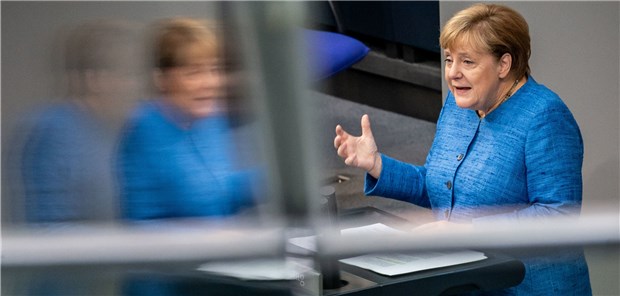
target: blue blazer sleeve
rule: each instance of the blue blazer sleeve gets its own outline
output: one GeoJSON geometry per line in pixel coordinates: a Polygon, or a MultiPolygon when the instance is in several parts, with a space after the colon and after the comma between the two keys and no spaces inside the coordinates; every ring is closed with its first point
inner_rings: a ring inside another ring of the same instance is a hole
{"type": "MultiPolygon", "coordinates": [[[[366,174],[364,191],[366,195],[381,196],[395,199],[412,203],[425,208],[431,208],[431,204],[426,185],[426,165],[432,156],[434,145],[432,146],[427,156],[425,166],[418,166],[402,162],[381,154],[382,162],[382,169],[379,180],[376,179],[370,175],[366,174]]],[[[443,121],[445,107],[441,109],[438,119],[438,124],[443,121]]]]}
{"type": "Polygon", "coordinates": [[[382,154],[382,170],[378,180],[366,173],[364,193],[367,195],[381,196],[395,199],[410,202],[422,207],[431,208],[430,201],[426,191],[425,183],[426,175],[426,168],[423,166],[417,166],[399,161],[382,154]]]}
{"type": "Polygon", "coordinates": [[[583,141],[577,124],[567,108],[560,106],[543,113],[541,120],[536,121],[536,125],[531,127],[526,144],[526,158],[528,193],[532,206],[520,211],[519,215],[527,216],[553,214],[579,214],[582,198],[582,181],[583,141]]]}

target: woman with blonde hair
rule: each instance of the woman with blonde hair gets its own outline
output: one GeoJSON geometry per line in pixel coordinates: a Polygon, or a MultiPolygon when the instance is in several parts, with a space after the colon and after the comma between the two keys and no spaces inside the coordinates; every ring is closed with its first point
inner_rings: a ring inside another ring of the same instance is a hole
{"type": "MultiPolygon", "coordinates": [[[[583,143],[579,128],[570,111],[557,94],[535,80],[530,73],[528,62],[530,55],[530,41],[528,24],[519,13],[503,5],[487,4],[476,4],[457,13],[445,25],[440,36],[440,44],[445,54],[445,78],[449,91],[438,121],[434,142],[423,166],[407,164],[379,153],[373,137],[368,116],[362,116],[362,135],[358,137],[350,135],[340,126],[336,127],[335,148],[347,165],[358,167],[367,171],[365,187],[365,194],[398,199],[431,209],[438,221],[422,227],[427,231],[443,227],[472,228],[478,223],[493,221],[515,221],[579,215],[582,201],[582,179],[583,143]]],[[[590,295],[591,291],[587,266],[581,249],[563,250],[559,253],[538,252],[519,256],[526,266],[525,278],[519,286],[491,293],[501,295],[590,295]]]]}

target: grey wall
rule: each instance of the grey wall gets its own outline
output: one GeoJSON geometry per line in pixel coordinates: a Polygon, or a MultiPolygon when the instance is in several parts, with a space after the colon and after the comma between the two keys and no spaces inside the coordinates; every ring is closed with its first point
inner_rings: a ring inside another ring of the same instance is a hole
{"type": "Polygon", "coordinates": [[[52,96],[61,95],[55,75],[59,73],[57,67],[60,63],[52,50],[63,30],[76,25],[85,20],[98,19],[116,19],[129,20],[145,24],[159,18],[175,16],[216,17],[216,5],[212,2],[97,2],[93,1],[77,2],[30,2],[9,2],[3,1],[1,5],[2,15],[2,73],[3,123],[5,123],[5,115],[8,123],[13,115],[20,114],[23,109],[47,100],[52,96]]]}
{"type": "MultiPolygon", "coordinates": [[[[530,27],[532,54],[530,61],[533,78],[558,93],[572,111],[581,129],[585,151],[583,169],[584,190],[583,195],[583,214],[589,214],[604,211],[614,211],[617,215],[620,210],[619,197],[619,168],[620,92],[619,88],[620,50],[620,2],[534,2],[525,1],[521,2],[499,2],[517,10],[524,16],[530,27]]],[[[591,278],[595,295],[620,295],[618,284],[620,262],[617,250],[611,252],[591,249],[587,249],[587,256],[591,273],[591,278]]],[[[472,4],[474,2],[440,2],[440,17],[442,26],[456,12],[472,4]]],[[[444,82],[444,98],[446,93],[446,87],[444,82]]]]}
{"type": "Polygon", "coordinates": [[[55,50],[65,31],[86,20],[109,19],[132,21],[146,29],[150,23],[158,19],[176,16],[182,16],[214,19],[219,17],[217,2],[131,2],[113,1],[97,2],[93,1],[67,2],[1,1],[1,41],[2,87],[1,91],[2,105],[1,111],[2,143],[2,221],[20,221],[22,213],[21,199],[12,197],[19,196],[19,185],[13,177],[18,173],[11,162],[15,157],[10,153],[21,137],[16,130],[21,119],[33,109],[44,103],[61,100],[65,94],[61,56],[55,50]]]}

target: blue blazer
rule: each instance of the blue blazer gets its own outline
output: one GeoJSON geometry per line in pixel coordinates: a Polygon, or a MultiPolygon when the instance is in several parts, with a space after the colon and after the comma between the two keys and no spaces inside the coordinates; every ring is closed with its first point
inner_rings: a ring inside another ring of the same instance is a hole
{"type": "MultiPolygon", "coordinates": [[[[434,142],[423,166],[411,165],[382,155],[383,169],[378,180],[366,175],[365,193],[406,201],[431,209],[438,220],[448,220],[456,222],[474,222],[497,219],[518,221],[518,219],[579,214],[582,200],[582,179],[583,143],[579,128],[569,109],[555,93],[537,82],[530,75],[527,82],[505,102],[481,120],[474,111],[457,107],[453,93],[449,93],[439,118],[434,142]]],[[[526,276],[522,284],[510,290],[500,292],[512,295],[586,295],[591,293],[587,266],[581,250],[571,250],[560,256],[528,256],[522,258],[526,266],[526,276]]]]}

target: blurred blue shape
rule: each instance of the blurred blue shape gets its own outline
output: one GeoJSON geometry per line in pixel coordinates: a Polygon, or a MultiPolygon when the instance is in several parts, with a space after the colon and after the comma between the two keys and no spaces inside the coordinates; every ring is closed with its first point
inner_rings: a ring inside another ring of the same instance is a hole
{"type": "Polygon", "coordinates": [[[123,194],[122,203],[122,217],[133,220],[192,217],[211,217],[232,215],[253,204],[251,189],[251,173],[237,170],[234,152],[235,150],[227,115],[221,114],[198,119],[185,129],[164,115],[167,109],[157,101],[147,101],[138,108],[121,145],[120,156],[120,171],[123,194]]]}
{"type": "Polygon", "coordinates": [[[358,40],[343,34],[331,32],[304,29],[303,32],[306,43],[308,47],[308,52],[311,56],[309,61],[313,71],[311,76],[312,80],[319,80],[327,78],[350,67],[364,58],[370,50],[366,45],[358,40]]]}

